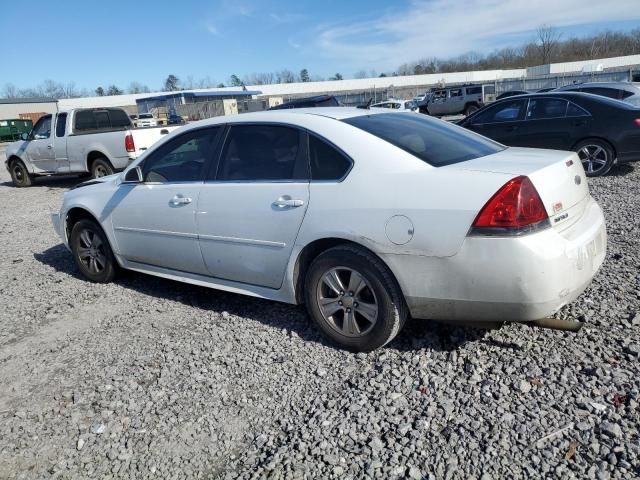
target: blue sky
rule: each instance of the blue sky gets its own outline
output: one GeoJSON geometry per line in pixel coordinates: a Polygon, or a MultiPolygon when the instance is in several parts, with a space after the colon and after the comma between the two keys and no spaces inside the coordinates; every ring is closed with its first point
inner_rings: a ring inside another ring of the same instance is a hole
{"type": "Polygon", "coordinates": [[[554,25],[566,36],[581,35],[608,29],[628,29],[640,27],[638,0],[610,0],[603,2],[572,0],[328,0],[184,0],[176,2],[110,0],[101,2],[87,0],[33,1],[27,2],[3,2],[0,12],[3,42],[9,40],[13,48],[3,48],[0,72],[0,92],[4,84],[11,83],[20,88],[32,87],[48,79],[91,89],[112,84],[125,88],[134,80],[157,89],[170,72],[185,80],[189,76],[196,80],[207,77],[217,82],[226,82],[231,73],[241,75],[287,68],[297,73],[303,67],[313,75],[328,77],[339,71],[347,78],[359,70],[392,71],[402,63],[433,56],[444,58],[473,50],[485,53],[500,46],[515,45],[532,39],[536,27],[542,24],[554,25]]]}

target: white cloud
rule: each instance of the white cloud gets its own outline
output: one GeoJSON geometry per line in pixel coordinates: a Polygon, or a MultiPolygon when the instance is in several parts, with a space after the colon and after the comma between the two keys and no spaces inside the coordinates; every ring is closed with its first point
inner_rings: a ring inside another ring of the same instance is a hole
{"type": "Polygon", "coordinates": [[[301,21],[305,19],[307,15],[296,13],[278,13],[274,12],[269,14],[270,18],[277,23],[291,23],[301,21]]]}
{"type": "Polygon", "coordinates": [[[216,26],[209,22],[208,21],[205,25],[206,30],[211,34],[215,35],[219,35],[219,31],[216,26]]]}
{"type": "Polygon", "coordinates": [[[405,62],[409,62],[432,56],[443,58],[475,50],[493,49],[502,46],[495,41],[510,36],[518,36],[533,31],[542,24],[552,25],[558,28],[640,18],[639,0],[609,0],[605,2],[587,2],[581,0],[449,0],[414,0],[405,11],[382,15],[371,20],[351,23],[336,24],[318,29],[311,48],[342,66],[361,65],[374,65],[378,68],[393,69],[405,62]]]}

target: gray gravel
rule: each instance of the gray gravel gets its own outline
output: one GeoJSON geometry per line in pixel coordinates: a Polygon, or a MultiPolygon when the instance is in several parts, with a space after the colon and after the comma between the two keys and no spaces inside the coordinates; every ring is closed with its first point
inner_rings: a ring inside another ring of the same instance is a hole
{"type": "Polygon", "coordinates": [[[582,319],[588,324],[578,335],[514,326],[491,331],[456,328],[423,321],[412,322],[392,345],[371,354],[352,354],[330,347],[315,333],[302,309],[127,272],[111,285],[94,285],[82,280],[52,230],[47,213],[59,207],[63,192],[78,180],[48,179],[29,189],[13,189],[4,170],[0,174],[0,423],[0,478],[444,478],[484,479],[505,478],[632,478],[640,476],[640,167],[616,168],[608,178],[590,180],[592,192],[606,212],[610,245],[605,265],[583,297],[557,315],[582,319]]]}

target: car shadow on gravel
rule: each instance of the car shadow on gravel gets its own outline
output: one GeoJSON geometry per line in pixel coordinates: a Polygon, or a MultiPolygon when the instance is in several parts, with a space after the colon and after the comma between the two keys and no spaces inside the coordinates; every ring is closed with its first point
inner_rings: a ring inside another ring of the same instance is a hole
{"type": "Polygon", "coordinates": [[[625,176],[630,174],[634,172],[634,166],[629,163],[622,163],[624,164],[615,165],[606,176],[611,177],[616,177],[625,176]]]}
{"type": "MultiPolygon", "coordinates": [[[[55,176],[56,177],[39,177],[35,179],[33,183],[29,188],[39,188],[43,187],[50,188],[71,188],[82,182],[88,180],[88,178],[82,178],[75,176],[70,177],[68,176],[63,176],[59,177],[55,176]]],[[[12,181],[7,181],[3,182],[0,182],[0,186],[13,187],[15,188],[12,181]]]]}
{"type": "MultiPolygon", "coordinates": [[[[225,317],[240,317],[260,322],[273,328],[285,330],[291,335],[295,334],[303,340],[318,343],[330,348],[338,348],[322,336],[311,322],[304,307],[281,303],[179,282],[136,272],[121,270],[115,281],[117,285],[161,300],[176,301],[201,311],[218,313],[225,317]]],[[[445,324],[427,320],[416,320],[410,319],[401,333],[386,348],[406,352],[424,349],[450,352],[458,349],[470,342],[481,341],[495,346],[508,348],[508,345],[496,345],[485,337],[490,330],[445,324]]],[[[90,284],[78,271],[70,253],[61,243],[40,253],[35,253],[34,258],[41,263],[90,284]]]]}

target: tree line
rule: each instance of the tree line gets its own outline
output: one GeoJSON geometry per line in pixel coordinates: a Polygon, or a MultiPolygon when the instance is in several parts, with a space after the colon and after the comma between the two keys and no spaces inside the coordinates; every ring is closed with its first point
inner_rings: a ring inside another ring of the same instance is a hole
{"type": "MultiPolygon", "coordinates": [[[[445,59],[430,57],[401,65],[394,71],[377,74],[375,70],[360,70],[354,74],[354,78],[363,78],[440,73],[480,70],[524,68],[536,65],[640,54],[640,27],[627,32],[619,31],[608,31],[588,36],[563,38],[562,33],[555,28],[544,25],[538,28],[532,40],[519,46],[499,48],[485,55],[477,52],[470,52],[453,58],[445,59]]],[[[331,80],[342,80],[344,75],[337,73],[328,78],[310,74],[309,70],[303,67],[297,74],[289,69],[285,69],[273,72],[253,73],[240,76],[234,73],[228,78],[226,83],[213,80],[207,76],[196,80],[191,74],[182,79],[173,74],[168,75],[158,90],[165,91],[176,91],[188,89],[222,87],[228,86],[243,88],[247,85],[260,85],[331,80]]],[[[47,80],[34,88],[19,89],[14,84],[6,84],[0,93],[3,98],[15,98],[38,97],[59,99],[80,97],[145,93],[156,91],[137,81],[132,81],[126,89],[113,85],[98,86],[93,91],[77,88],[74,82],[65,84],[51,80],[47,80]]]]}
{"type": "Polygon", "coordinates": [[[476,52],[470,52],[454,58],[442,59],[431,57],[401,65],[393,75],[407,75],[457,72],[462,71],[504,69],[516,69],[552,63],[557,63],[640,54],[640,27],[627,32],[607,31],[589,36],[579,37],[574,36],[564,39],[562,33],[554,27],[542,26],[537,29],[534,39],[520,46],[500,48],[486,55],[476,52]]]}

